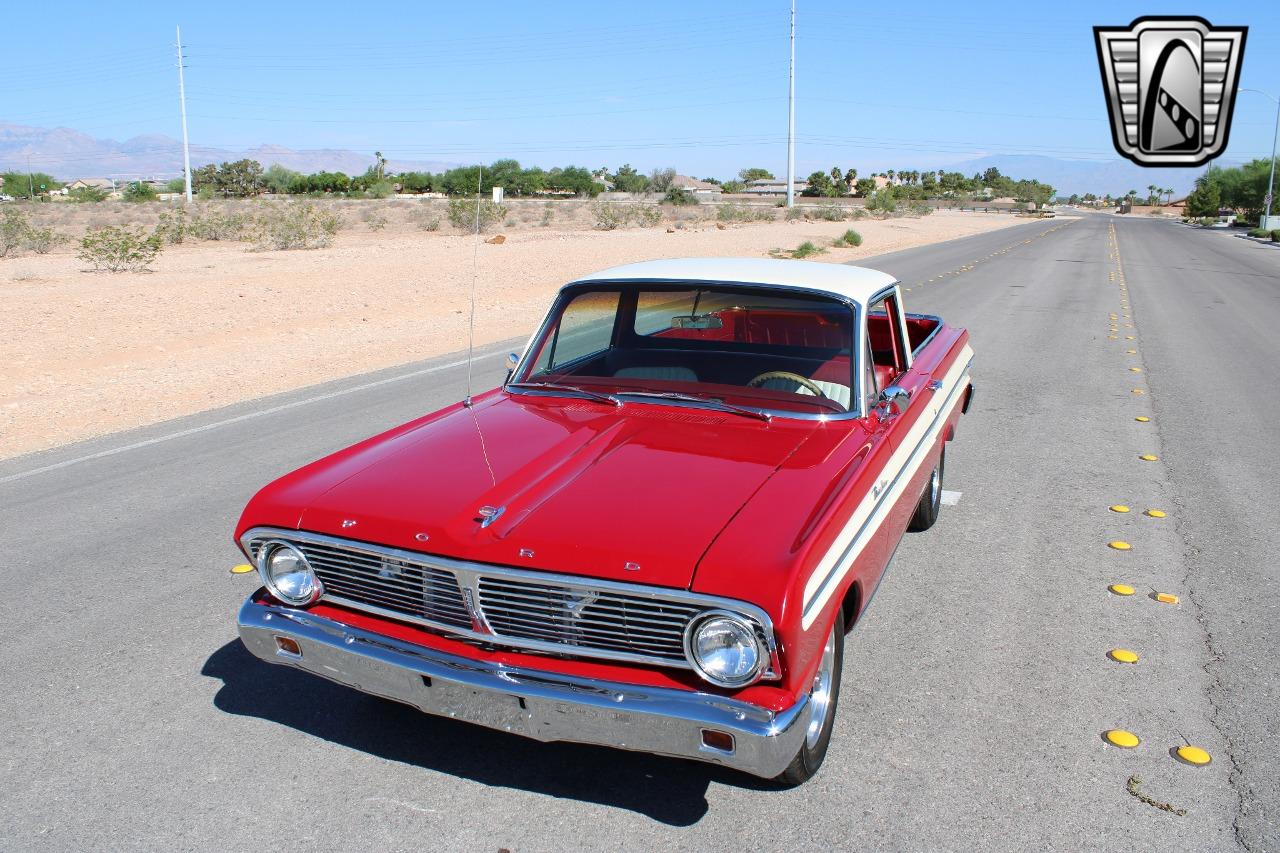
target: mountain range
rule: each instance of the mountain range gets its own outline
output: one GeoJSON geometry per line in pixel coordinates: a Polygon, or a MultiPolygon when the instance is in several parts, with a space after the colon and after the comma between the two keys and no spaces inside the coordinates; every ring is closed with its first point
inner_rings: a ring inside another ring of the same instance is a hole
{"type": "MultiPolygon", "coordinates": [[[[45,172],[63,181],[83,177],[108,177],[120,179],[173,177],[182,175],[182,151],[180,141],[164,135],[142,135],[121,142],[97,138],[66,127],[43,128],[0,122],[0,171],[28,169],[45,172]]],[[[1142,168],[1118,157],[1112,160],[1071,160],[1038,155],[999,154],[962,161],[943,168],[969,175],[993,166],[1012,178],[1033,178],[1053,186],[1062,198],[1073,193],[1121,196],[1132,188],[1144,197],[1150,184],[1173,189],[1175,197],[1183,196],[1192,188],[1199,169],[1142,168]]],[[[277,164],[305,173],[327,170],[359,175],[374,163],[374,154],[343,149],[295,149],[266,144],[244,150],[230,150],[198,145],[191,146],[192,168],[208,163],[251,158],[267,166],[277,164]]],[[[391,171],[442,171],[460,164],[441,161],[392,160],[387,165],[391,171]]]]}
{"type": "MultiPolygon", "coordinates": [[[[181,141],[162,135],[142,135],[123,141],[96,138],[69,128],[43,128],[0,122],[0,171],[29,169],[44,172],[62,181],[85,177],[106,177],[119,179],[176,177],[182,174],[183,163],[181,141]]],[[[362,173],[375,162],[373,154],[343,149],[295,149],[266,144],[238,151],[198,145],[191,145],[191,161],[193,169],[205,164],[249,158],[269,166],[275,163],[300,172],[341,171],[351,175],[362,173]]],[[[389,160],[388,168],[393,171],[443,171],[459,164],[440,161],[389,160]]]]}

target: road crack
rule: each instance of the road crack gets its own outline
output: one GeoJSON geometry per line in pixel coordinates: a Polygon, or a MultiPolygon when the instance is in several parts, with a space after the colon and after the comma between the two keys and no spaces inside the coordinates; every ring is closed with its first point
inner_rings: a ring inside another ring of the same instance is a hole
{"type": "Polygon", "coordinates": [[[1126,787],[1129,794],[1145,804],[1181,817],[1188,813],[1186,809],[1178,808],[1167,802],[1159,801],[1142,792],[1138,787],[1142,782],[1141,778],[1135,774],[1128,778],[1126,787]]]}

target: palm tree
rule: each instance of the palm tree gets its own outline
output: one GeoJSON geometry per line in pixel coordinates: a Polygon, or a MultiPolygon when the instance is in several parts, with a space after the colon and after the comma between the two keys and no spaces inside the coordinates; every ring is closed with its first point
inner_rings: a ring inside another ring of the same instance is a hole
{"type": "Polygon", "coordinates": [[[890,183],[892,183],[894,179],[896,173],[894,169],[890,169],[886,171],[886,176],[890,183]]]}

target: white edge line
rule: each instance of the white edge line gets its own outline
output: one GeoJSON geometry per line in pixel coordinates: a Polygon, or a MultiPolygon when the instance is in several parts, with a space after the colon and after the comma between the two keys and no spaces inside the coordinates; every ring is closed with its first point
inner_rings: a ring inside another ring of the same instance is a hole
{"type": "Polygon", "coordinates": [[[962,491],[953,491],[944,489],[941,493],[941,504],[948,506],[956,506],[960,502],[962,495],[962,491]]]}
{"type": "MultiPolygon", "coordinates": [[[[430,374],[465,365],[468,359],[461,359],[444,364],[396,375],[296,401],[271,407],[215,422],[167,434],[48,465],[0,477],[0,484],[7,483],[91,461],[143,448],[273,414],[416,377],[430,374]]],[[[506,353],[505,349],[476,355],[475,360],[493,357],[506,353]]]]}

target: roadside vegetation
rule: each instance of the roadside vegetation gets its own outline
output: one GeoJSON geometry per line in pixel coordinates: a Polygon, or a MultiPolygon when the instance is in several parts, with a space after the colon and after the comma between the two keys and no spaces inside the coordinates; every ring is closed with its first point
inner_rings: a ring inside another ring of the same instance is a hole
{"type": "Polygon", "coordinates": [[[1257,224],[1265,210],[1265,199],[1270,175],[1271,161],[1267,159],[1258,159],[1237,167],[1228,167],[1211,166],[1196,182],[1195,188],[1186,198],[1186,216],[1193,219],[1210,218],[1215,221],[1223,208],[1239,212],[1243,221],[1257,224]]]}
{"type": "Polygon", "coordinates": [[[834,248],[852,248],[861,246],[863,239],[861,235],[858,231],[852,229],[848,229],[839,237],[834,240],[832,244],[834,248]]]}
{"type": "Polygon", "coordinates": [[[825,253],[826,250],[818,246],[811,241],[804,241],[795,248],[790,250],[777,248],[770,251],[770,256],[775,258],[784,259],[803,259],[825,253]]]}

